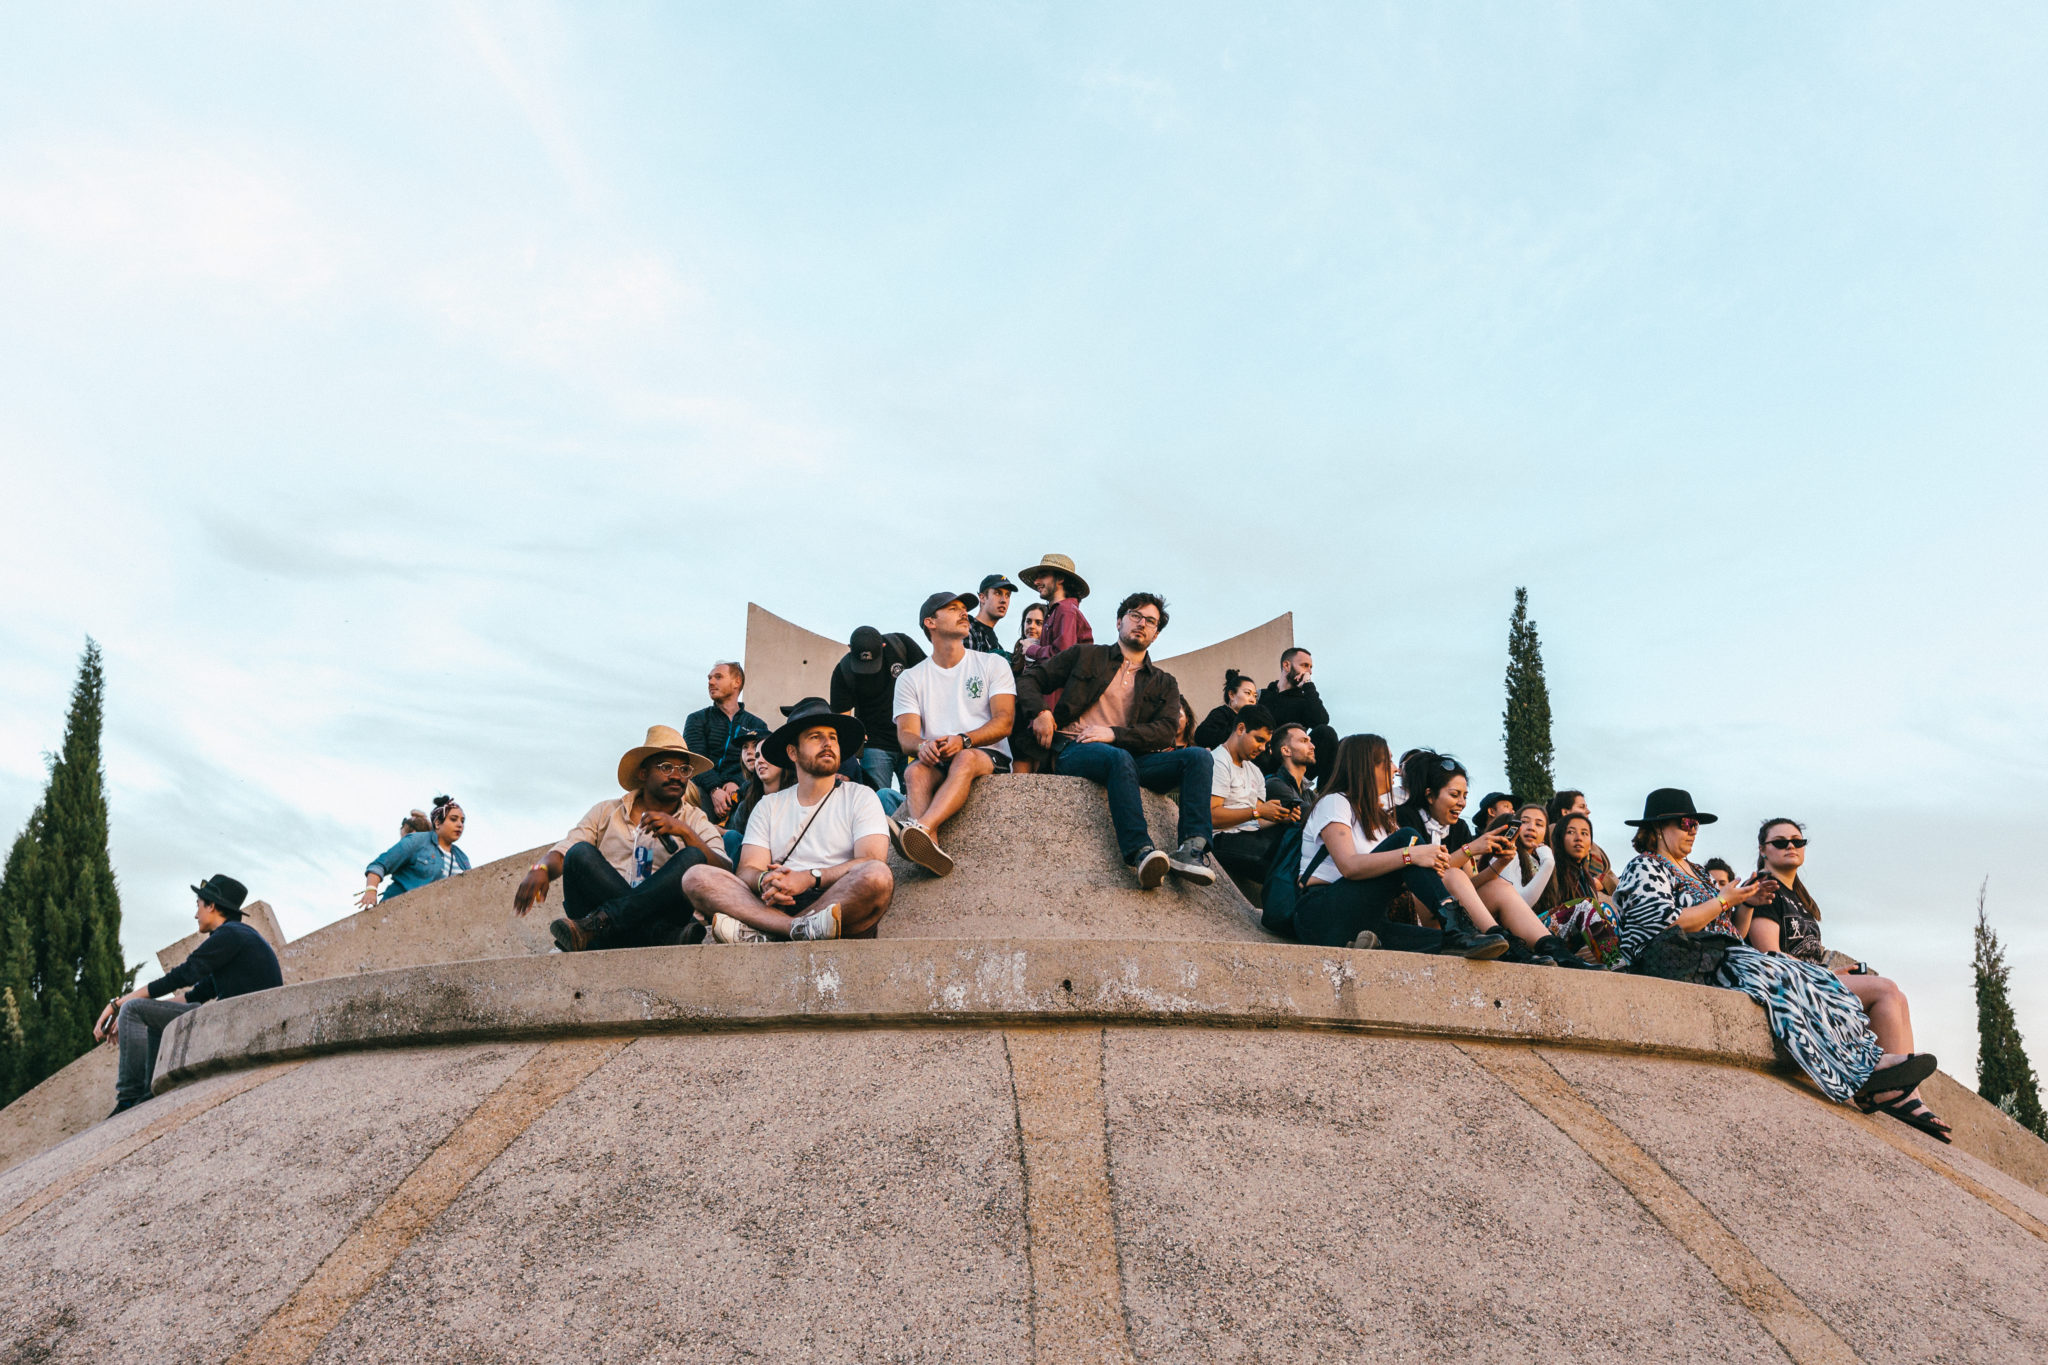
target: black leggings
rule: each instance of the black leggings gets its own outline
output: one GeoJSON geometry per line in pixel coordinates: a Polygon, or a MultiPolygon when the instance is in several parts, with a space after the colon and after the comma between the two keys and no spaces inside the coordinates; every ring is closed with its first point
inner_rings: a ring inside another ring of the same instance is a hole
{"type": "MultiPolygon", "coordinates": [[[[1360,932],[1370,930],[1379,936],[1381,948],[1424,953],[1440,951],[1444,937],[1443,931],[1388,920],[1388,911],[1403,889],[1412,893],[1445,924],[1461,924],[1464,914],[1433,868],[1413,864],[1370,879],[1343,879],[1328,883],[1312,883],[1300,892],[1294,924],[1295,936],[1304,944],[1328,947],[1348,947],[1360,932]]],[[[1397,851],[1414,843],[1413,831],[1400,831],[1374,848],[1373,852],[1397,851]]]]}

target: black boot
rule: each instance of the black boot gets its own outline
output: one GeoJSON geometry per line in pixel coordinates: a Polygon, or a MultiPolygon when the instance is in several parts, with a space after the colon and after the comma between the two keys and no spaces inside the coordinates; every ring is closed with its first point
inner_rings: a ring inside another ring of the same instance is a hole
{"type": "Polygon", "coordinates": [[[1550,935],[1539,940],[1531,947],[1531,952],[1540,957],[1546,958],[1559,967],[1593,970],[1600,970],[1594,964],[1586,962],[1570,949],[1561,937],[1550,935]]]}
{"type": "Polygon", "coordinates": [[[1498,958],[1509,951],[1507,938],[1496,931],[1479,934],[1463,930],[1453,930],[1445,933],[1440,953],[1446,955],[1454,955],[1473,960],[1487,960],[1498,958]]]}

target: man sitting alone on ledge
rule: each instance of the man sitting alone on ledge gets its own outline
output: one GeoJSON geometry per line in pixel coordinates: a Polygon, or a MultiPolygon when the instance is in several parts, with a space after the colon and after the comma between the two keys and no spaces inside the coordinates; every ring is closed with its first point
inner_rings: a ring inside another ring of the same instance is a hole
{"type": "Polygon", "coordinates": [[[93,1030],[96,1041],[118,1032],[119,1047],[115,1115],[152,1097],[152,1081],[163,1029],[174,1019],[211,999],[225,999],[283,985],[276,955],[257,930],[243,922],[241,909],[247,889],[237,880],[218,874],[191,888],[197,895],[196,921],[204,939],[184,961],[163,976],[107,1004],[93,1030]],[[185,988],[185,1002],[157,998],[185,988]]]}
{"type": "Polygon", "coordinates": [[[693,867],[683,878],[683,891],[718,942],[727,943],[872,937],[893,896],[893,875],[888,866],[889,824],[875,790],[840,775],[841,754],[859,751],[866,738],[860,721],[814,701],[800,704],[762,746],[770,762],[797,775],[794,783],[759,798],[747,822],[737,874],[710,865],[693,867]]]}
{"type": "Polygon", "coordinates": [[[730,866],[717,828],[685,795],[693,777],[712,768],[709,759],[690,750],[675,729],[659,725],[650,727],[644,744],[627,751],[620,759],[616,777],[627,796],[599,802],[524,878],[515,892],[514,913],[524,916],[536,901],[545,901],[551,880],[564,880],[564,915],[549,925],[556,946],[565,952],[651,945],[691,928],[691,912],[679,886],[684,873],[701,862],[721,868],[730,866]]]}
{"type": "Polygon", "coordinates": [[[1016,705],[1014,679],[1007,659],[1001,654],[970,650],[966,645],[975,595],[939,592],[928,598],[920,611],[920,625],[932,647],[931,657],[900,674],[894,693],[895,724],[903,753],[916,755],[905,774],[909,818],[896,826],[898,844],[907,859],[941,877],[951,872],[954,861],[936,844],[935,832],[962,807],[975,780],[1011,769],[1009,741],[1016,705]]]}

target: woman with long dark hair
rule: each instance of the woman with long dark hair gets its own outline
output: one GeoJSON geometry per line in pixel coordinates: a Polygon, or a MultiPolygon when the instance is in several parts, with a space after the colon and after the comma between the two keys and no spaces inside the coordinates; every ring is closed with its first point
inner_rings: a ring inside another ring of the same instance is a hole
{"type": "Polygon", "coordinates": [[[462,808],[447,795],[436,796],[427,820],[427,829],[404,833],[397,843],[369,863],[365,871],[365,886],[356,901],[365,910],[380,902],[380,885],[388,879],[390,886],[382,890],[381,899],[387,901],[411,889],[466,872],[471,868],[467,854],[455,846],[465,828],[466,818],[462,808]]]}
{"type": "Polygon", "coordinates": [[[1469,776],[1454,757],[1425,749],[1411,752],[1402,772],[1408,800],[1395,809],[1400,828],[1414,835],[1419,843],[1437,845],[1446,851],[1442,874],[1462,913],[1445,922],[1448,951],[1461,951],[1460,944],[1497,940],[1503,945],[1499,954],[1518,962],[1547,963],[1576,968],[1588,966],[1548,929],[1521,895],[1498,877],[1499,865],[1514,852],[1517,827],[1510,821],[1475,837],[1461,817],[1469,792],[1469,776]],[[1495,873],[1479,884],[1481,873],[1495,873]]]}
{"type": "MultiPolygon", "coordinates": [[[[1914,1041],[1908,1001],[1897,983],[1873,972],[1867,964],[1828,950],[1821,940],[1820,909],[1801,873],[1808,843],[1803,825],[1785,816],[1766,820],[1759,828],[1756,881],[1768,888],[1756,905],[1746,938],[1755,948],[1812,962],[1832,971],[1861,1003],[1880,1045],[1889,1053],[1912,1053],[1914,1041]]],[[[1926,1106],[1917,1089],[1886,1103],[1858,1102],[1865,1112],[1883,1111],[1947,1144],[1951,1129],[1926,1106]]]]}
{"type": "Polygon", "coordinates": [[[1391,757],[1384,738],[1367,733],[1341,739],[1315,808],[1304,822],[1299,880],[1301,887],[1293,928],[1302,943],[1331,947],[1376,947],[1424,953],[1455,951],[1474,958],[1497,957],[1507,949],[1502,939],[1465,937],[1454,948],[1443,931],[1392,921],[1387,912],[1405,889],[1446,923],[1454,923],[1458,899],[1441,874],[1450,856],[1444,848],[1420,842],[1411,831],[1401,830],[1393,814],[1391,757]]]}
{"type": "Polygon", "coordinates": [[[1566,814],[1550,831],[1549,844],[1553,859],[1553,873],[1534,907],[1552,931],[1585,960],[1610,969],[1620,964],[1618,924],[1620,915],[1604,885],[1608,868],[1598,852],[1589,815],[1575,811],[1566,814]]]}
{"type": "MultiPolygon", "coordinates": [[[[1048,605],[1043,601],[1030,603],[1022,612],[1019,636],[1010,655],[1013,674],[1021,676],[1027,664],[1026,653],[1028,647],[1043,638],[1049,610],[1048,605]]],[[[1043,760],[1043,751],[1029,731],[1029,726],[1019,726],[1010,738],[1012,753],[1012,771],[1016,773],[1031,773],[1043,760]]]]}
{"type": "Polygon", "coordinates": [[[1194,730],[1192,741],[1197,746],[1213,750],[1230,738],[1236,727],[1236,712],[1257,702],[1260,688],[1254,679],[1235,670],[1227,670],[1223,691],[1224,703],[1212,709],[1194,730]]]}
{"type": "Polygon", "coordinates": [[[1626,822],[1637,829],[1634,856],[1620,878],[1621,949],[1624,960],[1639,971],[1740,990],[1763,1006],[1773,1035],[1827,1097],[1841,1103],[1886,1103],[1886,1097],[1908,1097],[1937,1066],[1931,1054],[1887,1052],[1869,1026],[1861,1003],[1834,973],[1813,962],[1757,949],[1745,941],[1756,903],[1770,892],[1763,880],[1718,890],[1689,858],[1700,827],[1718,817],[1696,811],[1688,791],[1658,788],[1646,798],[1643,818],[1626,822]]]}

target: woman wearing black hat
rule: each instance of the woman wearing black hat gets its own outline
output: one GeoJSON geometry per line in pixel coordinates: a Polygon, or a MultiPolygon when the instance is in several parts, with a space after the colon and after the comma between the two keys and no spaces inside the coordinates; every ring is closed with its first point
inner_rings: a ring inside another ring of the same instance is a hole
{"type": "Polygon", "coordinates": [[[1771,1032],[1827,1097],[1843,1104],[1912,1090],[1936,1068],[1931,1054],[1886,1054],[1868,1025],[1861,1003],[1833,973],[1815,963],[1759,951],[1742,940],[1753,914],[1753,903],[1767,893],[1764,883],[1717,888],[1689,858],[1700,827],[1718,819],[1695,809],[1688,791],[1658,788],[1646,798],[1643,819],[1625,822],[1636,828],[1634,857],[1621,875],[1619,893],[1621,960],[1640,972],[1741,990],[1764,1007],[1771,1032]]]}

